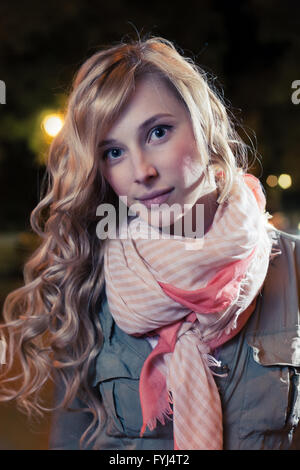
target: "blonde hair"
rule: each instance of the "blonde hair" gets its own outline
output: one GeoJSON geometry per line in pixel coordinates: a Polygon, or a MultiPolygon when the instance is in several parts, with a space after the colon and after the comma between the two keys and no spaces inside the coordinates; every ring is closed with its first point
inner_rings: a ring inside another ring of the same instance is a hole
{"type": "Polygon", "coordinates": [[[104,421],[105,412],[99,399],[93,392],[90,383],[92,366],[103,342],[99,313],[104,280],[102,267],[104,244],[96,235],[96,226],[100,219],[96,215],[96,207],[103,202],[117,203],[118,198],[104,180],[99,163],[98,145],[134,93],[136,81],[149,73],[158,75],[166,82],[188,109],[204,166],[221,172],[223,182],[218,202],[224,202],[229,193],[235,174],[246,168],[248,149],[236,132],[222,99],[208,82],[207,76],[191,59],[183,57],[171,42],[161,38],[154,38],[123,43],[102,50],[86,60],[76,75],[66,110],[64,127],[51,145],[47,166],[47,192],[32,213],[30,219],[32,229],[41,239],[40,245],[24,266],[24,286],[10,293],[5,300],[3,311],[5,322],[1,327],[8,343],[8,359],[1,376],[1,401],[16,399],[19,406],[29,414],[33,412],[42,414],[46,409],[40,395],[41,390],[48,380],[59,380],[65,385],[65,394],[60,406],[68,407],[77,395],[86,403],[86,410],[93,413],[93,422],[81,438],[81,445],[95,424],[94,431],[87,442],[96,441],[93,448],[97,448],[97,436],[104,421]],[[19,376],[9,378],[16,353],[22,370],[19,376]],[[22,383],[16,392],[14,385],[20,378],[22,383]]]}

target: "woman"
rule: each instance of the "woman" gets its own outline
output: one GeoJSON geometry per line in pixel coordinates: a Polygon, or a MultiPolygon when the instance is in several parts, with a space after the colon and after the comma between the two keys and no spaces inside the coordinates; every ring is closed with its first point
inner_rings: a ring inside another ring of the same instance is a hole
{"type": "Polygon", "coordinates": [[[263,191],[258,180],[247,172],[247,148],[237,134],[221,99],[209,85],[204,73],[190,60],[181,56],[170,42],[159,37],[128,44],[120,44],[96,53],[84,63],[77,74],[67,108],[64,127],[51,146],[48,164],[48,192],[31,215],[32,228],[43,240],[25,267],[25,286],[10,294],[4,305],[5,324],[3,331],[9,344],[7,370],[11,369],[15,350],[19,353],[23,382],[19,393],[11,391],[3,378],[2,400],[15,398],[28,412],[45,410],[40,398],[40,390],[49,378],[54,380],[58,388],[57,403],[50,448],[78,448],[79,442],[95,449],[225,449],[290,448],[297,445],[298,401],[298,299],[294,253],[299,253],[299,239],[275,230],[268,222],[263,191]],[[62,411],[72,404],[79,412],[62,411]]]}

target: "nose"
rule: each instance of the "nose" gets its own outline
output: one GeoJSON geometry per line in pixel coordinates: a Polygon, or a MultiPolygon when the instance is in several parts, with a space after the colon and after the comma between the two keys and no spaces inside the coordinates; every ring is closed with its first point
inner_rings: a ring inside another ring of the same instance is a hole
{"type": "Polygon", "coordinates": [[[156,168],[153,163],[154,162],[149,161],[146,157],[141,151],[140,153],[136,153],[133,159],[132,160],[133,171],[134,177],[135,182],[140,183],[144,183],[148,181],[150,179],[158,175],[158,172],[156,168]]]}

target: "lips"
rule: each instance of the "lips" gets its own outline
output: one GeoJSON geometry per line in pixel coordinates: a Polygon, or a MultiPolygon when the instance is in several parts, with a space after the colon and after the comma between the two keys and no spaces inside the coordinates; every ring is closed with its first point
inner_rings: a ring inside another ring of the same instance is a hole
{"type": "Polygon", "coordinates": [[[158,191],[153,192],[148,195],[143,196],[137,199],[147,207],[150,208],[152,204],[157,204],[159,205],[167,201],[168,198],[170,194],[173,190],[175,188],[170,188],[172,189],[169,189],[158,191]]]}
{"type": "Polygon", "coordinates": [[[173,188],[169,188],[169,189],[154,191],[153,192],[148,194],[140,197],[136,199],[138,199],[142,201],[151,199],[155,199],[154,198],[165,194],[168,193],[173,190],[173,188]]]}

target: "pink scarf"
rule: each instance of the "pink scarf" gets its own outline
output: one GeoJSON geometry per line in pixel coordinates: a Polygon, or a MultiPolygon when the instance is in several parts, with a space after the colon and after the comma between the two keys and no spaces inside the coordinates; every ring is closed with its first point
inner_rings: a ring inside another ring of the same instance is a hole
{"type": "Polygon", "coordinates": [[[220,398],[210,366],[219,364],[211,354],[214,349],[230,339],[239,332],[255,308],[257,296],[262,287],[267,271],[272,245],[271,232],[265,211],[265,198],[259,182],[253,175],[236,176],[228,201],[218,206],[211,227],[201,240],[182,237],[166,239],[156,237],[160,233],[156,228],[150,227],[138,217],[130,222],[127,237],[107,240],[104,263],[107,297],[110,310],[118,326],[130,335],[159,335],[159,342],[145,361],[140,378],[140,397],[143,416],[142,437],[147,425],[151,431],[155,428],[157,419],[164,425],[166,417],[173,413],[174,436],[174,448],[182,450],[209,449],[222,449],[222,415],[220,398]]]}

